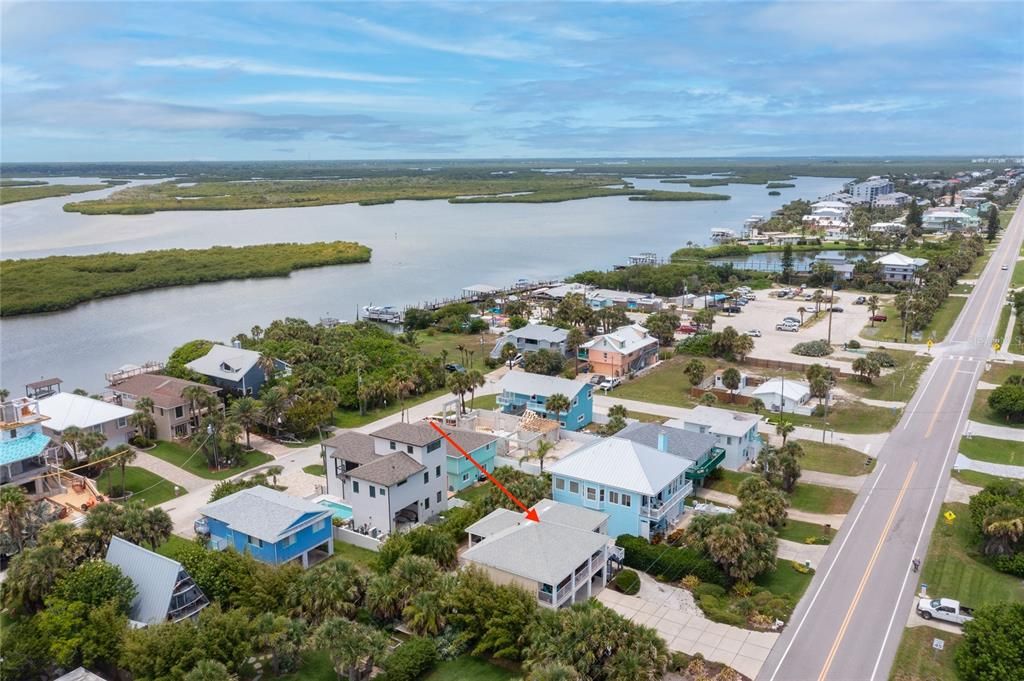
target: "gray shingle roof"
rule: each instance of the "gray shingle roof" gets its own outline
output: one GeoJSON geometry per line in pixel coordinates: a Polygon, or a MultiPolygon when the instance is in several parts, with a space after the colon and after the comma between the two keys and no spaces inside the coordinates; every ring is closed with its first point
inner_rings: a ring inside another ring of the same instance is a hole
{"type": "Polygon", "coordinates": [[[347,473],[351,477],[386,486],[390,486],[398,483],[421,471],[425,470],[424,466],[403,452],[396,452],[382,456],[369,463],[363,464],[347,473]]]}
{"type": "MultiPolygon", "coordinates": [[[[475,450],[485,446],[498,439],[497,437],[489,434],[472,431],[454,429],[450,431],[446,431],[453,441],[463,448],[467,453],[471,453],[475,450]]],[[[450,448],[448,454],[462,456],[456,451],[450,451],[455,448],[450,448]]]]}
{"type": "Polygon", "coordinates": [[[480,519],[466,528],[466,533],[486,538],[512,527],[516,526],[523,517],[523,513],[507,509],[499,508],[480,519]]]}
{"type": "Polygon", "coordinates": [[[55,681],[105,681],[104,678],[82,667],[79,667],[57,678],[55,681]]]}
{"type": "Polygon", "coordinates": [[[170,607],[172,594],[182,568],[181,564],[169,558],[160,555],[114,535],[111,539],[106,556],[107,562],[116,566],[135,584],[137,595],[132,603],[129,615],[132,620],[146,624],[151,624],[165,621],[170,607]]]}
{"type": "Polygon", "coordinates": [[[427,423],[422,421],[415,423],[396,423],[385,427],[372,433],[372,436],[415,446],[424,446],[442,437],[427,423]]]}
{"type": "Polygon", "coordinates": [[[358,464],[368,463],[378,458],[374,450],[374,442],[371,436],[354,431],[344,431],[324,441],[325,447],[335,450],[328,455],[332,458],[341,459],[358,464]]]}
{"type": "Polygon", "coordinates": [[[671,453],[696,462],[700,460],[708,451],[717,444],[717,438],[713,435],[694,432],[658,424],[636,422],[629,425],[614,435],[617,437],[626,439],[658,449],[659,434],[665,433],[668,439],[667,444],[667,451],[671,453]]]}
{"type": "Polygon", "coordinates": [[[543,499],[534,506],[542,522],[552,522],[582,530],[593,531],[608,519],[608,515],[599,511],[587,509],[569,504],[556,502],[550,499],[543,499]]]}
{"type": "Polygon", "coordinates": [[[277,542],[284,533],[307,514],[313,514],[309,519],[316,516],[330,517],[332,511],[320,505],[262,486],[258,486],[240,491],[211,503],[199,509],[200,514],[227,523],[235,532],[240,532],[273,543],[277,542]]]}

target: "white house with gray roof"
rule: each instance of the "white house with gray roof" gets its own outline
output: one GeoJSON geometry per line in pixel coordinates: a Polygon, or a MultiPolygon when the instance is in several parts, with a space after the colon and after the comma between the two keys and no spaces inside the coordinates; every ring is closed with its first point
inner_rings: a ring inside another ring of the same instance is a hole
{"type": "Polygon", "coordinates": [[[668,420],[665,425],[695,432],[713,435],[717,440],[718,446],[726,452],[722,466],[731,470],[738,470],[744,465],[756,458],[762,446],[762,441],[758,432],[759,416],[745,413],[701,405],[690,410],[689,415],[681,419],[668,420]]]}
{"type": "Polygon", "coordinates": [[[469,547],[461,556],[462,560],[483,570],[494,583],[516,585],[535,595],[540,606],[555,609],[585,601],[606,585],[611,571],[622,562],[622,550],[614,546],[607,532],[608,514],[543,499],[535,507],[541,522],[527,521],[523,513],[499,508],[467,528],[469,547]]]}
{"type": "Polygon", "coordinates": [[[627,534],[648,539],[657,534],[665,534],[673,527],[684,512],[685,497],[693,493],[693,485],[685,474],[696,464],[692,460],[631,440],[614,436],[597,440],[577,450],[549,467],[552,478],[552,495],[555,501],[601,512],[609,516],[609,533],[613,536],[627,534]]]}
{"type": "Polygon", "coordinates": [[[122,573],[134,583],[137,593],[131,604],[128,615],[134,626],[144,626],[166,622],[176,622],[197,617],[199,612],[209,604],[208,599],[180,563],[115,536],[111,538],[105,561],[118,567],[122,573]]]}
{"type": "Polygon", "coordinates": [[[690,431],[662,424],[634,422],[616,433],[615,437],[630,440],[691,461],[695,464],[686,471],[686,477],[697,486],[724,461],[725,451],[718,446],[718,440],[714,435],[690,431]]]}
{"type": "Polygon", "coordinates": [[[366,532],[373,536],[382,536],[419,523],[447,510],[448,464],[448,443],[427,421],[415,423],[398,423],[387,426],[368,435],[352,431],[345,431],[323,442],[327,464],[327,492],[352,508],[352,529],[366,532]]]}
{"type": "Polygon", "coordinates": [[[510,331],[498,339],[490,353],[491,359],[498,359],[505,345],[512,344],[519,353],[525,354],[538,351],[542,349],[565,356],[567,352],[566,342],[568,334],[567,330],[543,324],[530,324],[515,330],[510,331]]]}

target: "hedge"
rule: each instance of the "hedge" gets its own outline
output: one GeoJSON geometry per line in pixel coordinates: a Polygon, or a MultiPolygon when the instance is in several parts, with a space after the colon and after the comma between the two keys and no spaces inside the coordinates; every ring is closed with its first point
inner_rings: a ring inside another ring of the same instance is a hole
{"type": "Polygon", "coordinates": [[[616,541],[616,545],[625,549],[625,565],[632,568],[651,574],[666,581],[675,582],[688,575],[692,574],[700,578],[701,582],[716,584],[726,587],[731,586],[731,579],[713,562],[695,550],[685,547],[676,547],[665,545],[651,545],[646,540],[630,535],[620,535],[616,541]]]}
{"type": "Polygon", "coordinates": [[[416,637],[410,639],[401,645],[385,659],[382,666],[386,674],[382,677],[385,681],[413,681],[419,678],[435,666],[438,660],[437,646],[433,640],[425,638],[416,637]]]}
{"type": "Polygon", "coordinates": [[[640,579],[636,572],[626,568],[616,575],[614,579],[615,586],[623,593],[627,595],[634,595],[639,592],[641,584],[640,579]]]}

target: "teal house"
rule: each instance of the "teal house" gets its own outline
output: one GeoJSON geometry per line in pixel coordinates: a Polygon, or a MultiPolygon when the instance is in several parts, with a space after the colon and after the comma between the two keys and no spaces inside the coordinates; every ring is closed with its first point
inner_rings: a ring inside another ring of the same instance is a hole
{"type": "MultiPolygon", "coordinates": [[[[497,452],[498,438],[492,435],[464,430],[452,430],[449,434],[452,440],[489,473],[493,473],[495,466],[495,459],[497,452]]],[[[458,492],[473,485],[483,474],[473,463],[454,448],[449,446],[447,450],[447,479],[449,492],[458,492]]]]}
{"type": "Polygon", "coordinates": [[[502,392],[497,397],[496,402],[502,412],[521,416],[526,411],[532,411],[546,418],[557,421],[562,428],[572,431],[579,431],[593,421],[593,388],[590,384],[563,378],[530,373],[521,371],[512,371],[505,375],[498,384],[502,392]],[[561,394],[567,397],[570,405],[568,410],[560,413],[549,412],[546,405],[547,399],[555,394],[561,394]]]}

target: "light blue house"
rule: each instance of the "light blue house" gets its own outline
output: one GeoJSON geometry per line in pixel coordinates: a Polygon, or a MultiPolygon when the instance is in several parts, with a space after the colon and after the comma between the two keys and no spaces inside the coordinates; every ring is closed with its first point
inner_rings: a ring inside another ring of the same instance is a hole
{"type": "Polygon", "coordinates": [[[332,509],[262,486],[258,486],[237,492],[202,507],[195,527],[197,534],[210,537],[210,547],[219,550],[231,548],[274,566],[295,560],[304,567],[333,553],[332,509]]]}
{"type": "MultiPolygon", "coordinates": [[[[263,384],[268,380],[267,368],[260,365],[261,353],[241,348],[236,341],[232,346],[217,344],[213,345],[205,356],[187,363],[186,367],[211,379],[213,384],[238,396],[258,394],[263,384]]],[[[291,368],[284,362],[274,358],[274,372],[286,372],[291,368]]]]}
{"type": "Polygon", "coordinates": [[[50,419],[39,410],[38,400],[31,398],[13,398],[0,404],[0,484],[32,485],[32,494],[42,494],[45,490],[46,477],[40,474],[46,472],[46,462],[59,462],[60,450],[43,431],[42,424],[50,419]]]}
{"type": "Polygon", "coordinates": [[[695,463],[686,458],[633,441],[616,437],[601,439],[580,449],[549,467],[552,478],[552,497],[556,501],[602,512],[609,516],[608,534],[613,537],[626,534],[648,539],[657,534],[667,534],[677,523],[684,511],[685,498],[692,493],[693,487],[686,473],[695,463]]]}
{"type": "MultiPolygon", "coordinates": [[[[449,432],[451,439],[489,473],[493,473],[495,466],[494,462],[497,451],[498,437],[484,433],[456,429],[449,432]]],[[[477,467],[453,447],[449,446],[447,450],[447,476],[449,492],[457,492],[473,485],[482,474],[477,467]]]]}
{"type": "Polygon", "coordinates": [[[529,410],[549,419],[557,420],[562,428],[573,431],[581,430],[593,420],[593,389],[590,384],[562,378],[517,371],[512,371],[505,375],[498,384],[502,392],[496,397],[497,404],[504,413],[520,415],[529,410]],[[555,393],[564,395],[570,400],[570,410],[558,414],[549,413],[546,407],[546,400],[555,393]]]}

